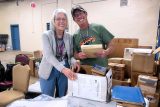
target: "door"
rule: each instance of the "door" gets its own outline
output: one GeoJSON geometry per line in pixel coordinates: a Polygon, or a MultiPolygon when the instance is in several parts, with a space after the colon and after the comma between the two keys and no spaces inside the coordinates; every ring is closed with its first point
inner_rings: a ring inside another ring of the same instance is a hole
{"type": "Polygon", "coordinates": [[[19,30],[19,25],[17,24],[13,25],[11,25],[11,32],[12,46],[13,50],[20,50],[20,43],[19,30]]]}
{"type": "Polygon", "coordinates": [[[50,30],[50,23],[46,23],[46,29],[49,30],[50,30]]]}

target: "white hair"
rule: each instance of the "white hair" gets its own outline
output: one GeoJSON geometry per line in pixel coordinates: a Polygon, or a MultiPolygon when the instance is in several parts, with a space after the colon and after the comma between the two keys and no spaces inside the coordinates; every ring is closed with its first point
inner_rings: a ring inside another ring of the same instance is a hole
{"type": "Polygon", "coordinates": [[[55,9],[53,12],[51,22],[51,29],[54,29],[54,23],[55,19],[59,13],[63,13],[66,17],[67,22],[67,26],[66,29],[68,29],[68,19],[67,14],[65,10],[61,8],[57,8],[59,9],[55,9]]]}

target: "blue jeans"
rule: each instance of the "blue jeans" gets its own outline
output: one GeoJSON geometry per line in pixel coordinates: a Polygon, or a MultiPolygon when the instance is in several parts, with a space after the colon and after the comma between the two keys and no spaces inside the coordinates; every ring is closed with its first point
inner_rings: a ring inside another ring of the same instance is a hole
{"type": "MultiPolygon", "coordinates": [[[[59,71],[54,67],[53,67],[50,75],[48,79],[47,80],[42,78],[40,78],[40,84],[42,93],[53,97],[55,94],[55,97],[61,97],[66,95],[68,87],[68,79],[64,74],[59,71]]],[[[66,60],[65,67],[69,68],[68,60],[67,62],[66,60]]]]}

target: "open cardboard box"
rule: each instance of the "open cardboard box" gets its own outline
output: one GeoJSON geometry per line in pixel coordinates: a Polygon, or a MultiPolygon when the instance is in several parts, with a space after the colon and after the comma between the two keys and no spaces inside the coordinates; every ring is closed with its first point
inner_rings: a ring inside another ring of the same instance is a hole
{"type": "Polygon", "coordinates": [[[154,50],[149,51],[144,49],[140,50],[133,51],[132,59],[131,64],[132,73],[133,72],[140,72],[149,73],[153,73],[155,70],[155,61],[154,57],[155,59],[155,54],[159,52],[160,52],[160,47],[158,48],[157,49],[153,51],[154,50]]]}

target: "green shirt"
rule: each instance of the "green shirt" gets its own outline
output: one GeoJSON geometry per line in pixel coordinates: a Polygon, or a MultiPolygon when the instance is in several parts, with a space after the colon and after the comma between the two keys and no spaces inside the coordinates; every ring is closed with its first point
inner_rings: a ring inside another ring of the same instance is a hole
{"type": "MultiPolygon", "coordinates": [[[[88,28],[84,30],[77,30],[77,32],[73,35],[74,51],[79,52],[81,52],[81,45],[99,44],[105,44],[111,41],[114,37],[104,26],[96,24],[90,24],[88,28]]],[[[97,64],[101,66],[106,67],[108,64],[108,59],[106,58],[88,58],[86,59],[80,60],[81,64],[85,65],[89,65],[94,66],[92,65],[97,64]]]]}

